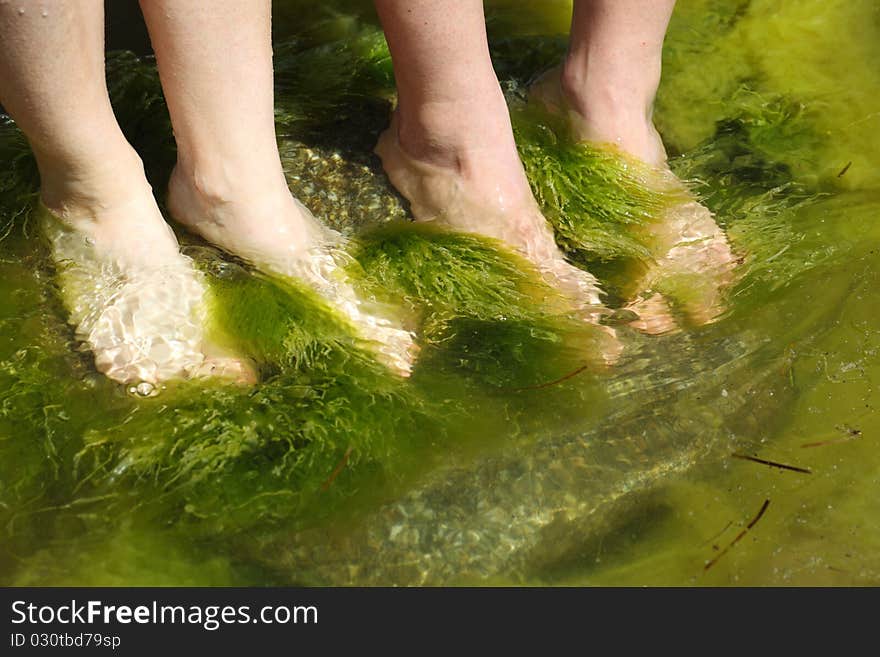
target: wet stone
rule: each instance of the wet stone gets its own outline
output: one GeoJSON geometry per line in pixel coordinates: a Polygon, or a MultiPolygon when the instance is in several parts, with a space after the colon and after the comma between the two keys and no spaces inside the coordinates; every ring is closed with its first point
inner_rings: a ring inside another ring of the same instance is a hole
{"type": "Polygon", "coordinates": [[[294,195],[306,205],[315,215],[329,226],[348,236],[366,228],[409,219],[404,201],[390,185],[382,170],[379,158],[370,153],[341,153],[328,146],[310,146],[294,141],[281,142],[281,155],[290,188],[294,195]]]}

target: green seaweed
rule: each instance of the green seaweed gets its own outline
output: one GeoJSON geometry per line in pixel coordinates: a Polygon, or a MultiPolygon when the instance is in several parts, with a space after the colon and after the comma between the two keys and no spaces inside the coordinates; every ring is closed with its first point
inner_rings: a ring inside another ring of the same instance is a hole
{"type": "Polygon", "coordinates": [[[451,314],[486,320],[502,318],[535,319],[541,312],[539,299],[550,299],[558,294],[548,287],[529,263],[493,240],[472,234],[458,233],[429,224],[398,224],[372,231],[362,236],[352,254],[362,270],[362,282],[366,294],[402,299],[413,307],[420,307],[434,315],[447,316],[451,314]]]}
{"type": "Polygon", "coordinates": [[[457,370],[469,372],[491,387],[499,388],[540,383],[565,373],[575,364],[592,363],[596,369],[607,335],[575,315],[558,292],[547,285],[532,265],[493,240],[475,235],[457,233],[427,224],[403,224],[375,230],[363,236],[353,254],[360,268],[360,284],[365,294],[407,304],[421,319],[418,333],[422,342],[440,349],[437,358],[422,354],[425,369],[443,368],[441,361],[454,362],[457,370]]]}
{"type": "Polygon", "coordinates": [[[533,192],[545,215],[554,227],[557,242],[566,253],[584,263],[625,258],[651,259],[650,250],[629,228],[653,222],[664,209],[687,196],[684,186],[677,188],[666,185],[650,168],[611,150],[572,140],[561,121],[540,110],[513,107],[512,118],[519,149],[533,192]]]}
{"type": "MultiPolygon", "coordinates": [[[[393,93],[394,86],[390,55],[381,30],[360,25],[343,38],[311,47],[305,47],[295,39],[278,45],[275,51],[276,127],[280,137],[320,138],[330,124],[361,123],[363,113],[387,112],[389,99],[393,93]]],[[[355,130],[348,129],[345,134],[356,134],[355,130]]]]}
{"type": "Polygon", "coordinates": [[[262,366],[263,381],[253,388],[227,384],[190,383],[170,386],[155,400],[150,400],[117,427],[86,432],[77,464],[81,471],[90,471],[100,463],[109,463],[92,479],[105,487],[118,487],[121,478],[154,491],[143,498],[173,499],[185,517],[200,519],[202,527],[218,532],[243,531],[254,524],[286,519],[298,522],[326,514],[354,491],[349,479],[363,472],[392,480],[402,454],[417,448],[423,429],[437,425],[428,402],[357,344],[349,327],[312,292],[295,285],[249,274],[226,263],[220,276],[211,276],[217,331],[223,332],[236,352],[253,358],[262,366]],[[347,476],[326,491],[323,485],[345,455],[347,476]]]}

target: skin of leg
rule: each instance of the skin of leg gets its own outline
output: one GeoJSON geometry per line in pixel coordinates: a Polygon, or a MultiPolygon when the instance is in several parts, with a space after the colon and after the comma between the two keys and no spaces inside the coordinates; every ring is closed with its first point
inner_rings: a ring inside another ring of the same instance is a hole
{"type": "Polygon", "coordinates": [[[59,2],[46,9],[42,3],[0,3],[0,99],[28,139],[36,158],[41,178],[41,200],[51,211],[82,228],[96,231],[109,242],[124,239],[115,220],[112,212],[117,209],[138,215],[136,223],[143,224],[144,241],[119,250],[118,256],[145,261],[154,257],[170,257],[177,253],[176,245],[153,200],[138,156],[126,141],[112,111],[104,77],[103,28],[103,3],[99,0],[84,0],[80,2],[59,2]]]}
{"type": "Polygon", "coordinates": [[[592,276],[567,264],[555,244],[552,232],[534,200],[517,152],[506,104],[491,63],[481,0],[376,0],[375,4],[389,44],[397,83],[398,101],[391,127],[382,135],[376,150],[393,185],[409,200],[416,220],[441,222],[456,229],[500,239],[533,261],[556,286],[585,306],[597,306],[599,290],[592,276]]]}
{"type": "Polygon", "coordinates": [[[274,273],[297,278],[311,284],[360,329],[361,336],[376,344],[379,357],[401,374],[408,374],[414,354],[412,335],[366,309],[342,275],[329,252],[340,236],[320,224],[304,206],[291,195],[285,179],[275,134],[270,1],[266,0],[220,0],[210,3],[210,10],[199,0],[141,0],[174,130],[179,156],[169,183],[168,208],[175,219],[213,243],[274,273]]]}
{"type": "Polygon", "coordinates": [[[141,5],[153,45],[177,144],[178,160],[169,186],[169,207],[177,220],[221,246],[240,253],[242,249],[253,250],[255,255],[279,241],[302,249],[318,238],[318,231],[288,192],[275,137],[270,2],[266,0],[223,0],[212,3],[208,12],[202,2],[191,0],[142,0],[141,5]],[[253,243],[239,244],[245,231],[253,243]],[[271,215],[282,217],[287,221],[269,221],[271,215]]]}
{"type": "Polygon", "coordinates": [[[662,49],[666,31],[675,4],[675,0],[576,0],[573,9],[569,48],[561,73],[561,85],[569,104],[578,119],[575,124],[579,137],[586,141],[609,142],[651,164],[661,164],[666,158],[664,148],[651,120],[654,99],[660,82],[662,49]]]}
{"type": "Polygon", "coordinates": [[[59,271],[62,293],[79,337],[93,349],[97,368],[119,382],[154,384],[169,378],[221,372],[247,378],[239,361],[206,359],[198,316],[203,289],[191,261],[180,255],[174,234],[162,218],[139,159],[115,121],[104,77],[103,4],[100,0],[73,0],[50,3],[24,2],[0,2],[0,100],[29,140],[40,171],[43,228],[55,260],[66,263],[59,271]],[[156,303],[140,311],[149,299],[156,303]]]}

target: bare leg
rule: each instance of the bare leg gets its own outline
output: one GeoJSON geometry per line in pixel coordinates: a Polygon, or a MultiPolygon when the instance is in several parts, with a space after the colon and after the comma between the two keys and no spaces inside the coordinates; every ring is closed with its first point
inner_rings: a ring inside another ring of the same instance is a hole
{"type": "Polygon", "coordinates": [[[361,329],[362,337],[376,342],[381,356],[394,368],[407,374],[413,354],[411,335],[365,312],[350,286],[343,281],[329,251],[339,236],[323,226],[289,193],[275,139],[270,0],[220,0],[207,5],[196,0],[141,0],[141,5],[149,28],[178,146],[178,160],[169,184],[168,208],[176,219],[215,244],[277,274],[295,277],[312,284],[361,329]]]}
{"type": "MultiPolygon", "coordinates": [[[[581,141],[611,144],[653,166],[666,169],[666,153],[659,135],[652,124],[653,103],[660,82],[663,41],[674,6],[674,0],[575,0],[569,49],[563,65],[547,74],[533,86],[533,95],[553,110],[566,114],[575,137],[581,141]]],[[[708,323],[723,311],[723,293],[733,280],[734,259],[725,236],[708,210],[694,201],[674,208],[648,229],[656,260],[635,287],[644,289],[669,287],[672,280],[680,308],[696,323],[708,323]]],[[[649,332],[663,332],[675,327],[661,296],[649,292],[641,295],[630,307],[642,316],[635,326],[649,332]]]]}
{"type": "Polygon", "coordinates": [[[506,103],[491,65],[481,0],[375,0],[392,55],[398,91],[398,105],[390,128],[382,135],[376,150],[392,183],[410,202],[416,220],[442,222],[456,229],[500,239],[533,261],[553,284],[563,290],[592,316],[598,311],[598,289],[594,277],[566,263],[555,244],[551,230],[533,198],[515,145],[506,103]]]}
{"type": "Polygon", "coordinates": [[[585,141],[612,143],[649,164],[660,165],[666,160],[665,150],[651,120],[654,99],[660,82],[662,46],[675,0],[576,0],[574,4],[569,50],[561,71],[560,82],[571,116],[576,135],[585,141]]]}
{"type": "MultiPolygon", "coordinates": [[[[163,220],[147,183],[140,159],[126,141],[114,117],[104,80],[103,3],[99,0],[0,3],[0,100],[26,135],[35,154],[40,172],[44,225],[55,258],[60,264],[63,296],[80,337],[94,350],[97,368],[118,381],[155,383],[172,377],[198,374],[213,367],[203,353],[200,307],[203,288],[190,260],[180,255],[175,237],[163,220]]],[[[241,364],[225,363],[241,374],[241,364]]]]}

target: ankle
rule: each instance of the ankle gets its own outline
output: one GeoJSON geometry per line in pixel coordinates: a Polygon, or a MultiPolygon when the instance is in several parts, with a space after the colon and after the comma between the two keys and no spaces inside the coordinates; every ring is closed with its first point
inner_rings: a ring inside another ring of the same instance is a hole
{"type": "MultiPolygon", "coordinates": [[[[652,119],[654,95],[659,81],[659,62],[655,72],[648,71],[629,78],[622,72],[615,74],[610,69],[587,71],[588,65],[572,64],[570,57],[560,71],[559,84],[562,106],[566,109],[575,138],[581,141],[613,144],[625,152],[653,166],[663,166],[666,160],[666,153],[661,139],[654,126],[652,119]]],[[[623,66],[631,73],[633,69],[628,66],[623,66]]],[[[650,68],[651,62],[646,62],[646,68],[650,68]]]]}
{"type": "Polygon", "coordinates": [[[179,158],[172,172],[169,184],[169,195],[173,197],[184,192],[192,200],[207,208],[245,203],[252,204],[264,199],[289,196],[286,180],[279,162],[277,167],[245,165],[239,166],[231,166],[224,161],[212,162],[207,164],[195,163],[188,159],[179,158]]]}
{"type": "Polygon", "coordinates": [[[493,93],[481,101],[458,101],[426,103],[413,108],[406,107],[398,108],[395,122],[399,144],[404,153],[414,159],[461,173],[476,153],[506,149],[515,153],[515,149],[507,106],[499,88],[497,94],[493,93]]]}
{"type": "Polygon", "coordinates": [[[616,116],[621,121],[650,123],[655,95],[659,84],[659,62],[656,72],[642,70],[637,77],[628,69],[616,71],[609,67],[591,67],[580,62],[573,62],[570,57],[563,65],[560,77],[561,92],[569,108],[588,120],[598,120],[603,116],[616,116]]]}
{"type": "Polygon", "coordinates": [[[151,188],[146,178],[142,161],[132,147],[126,144],[107,148],[88,157],[71,160],[54,159],[41,154],[37,155],[41,181],[40,197],[43,204],[56,215],[63,218],[75,218],[79,220],[96,221],[111,214],[107,211],[152,194],[151,188]]]}

